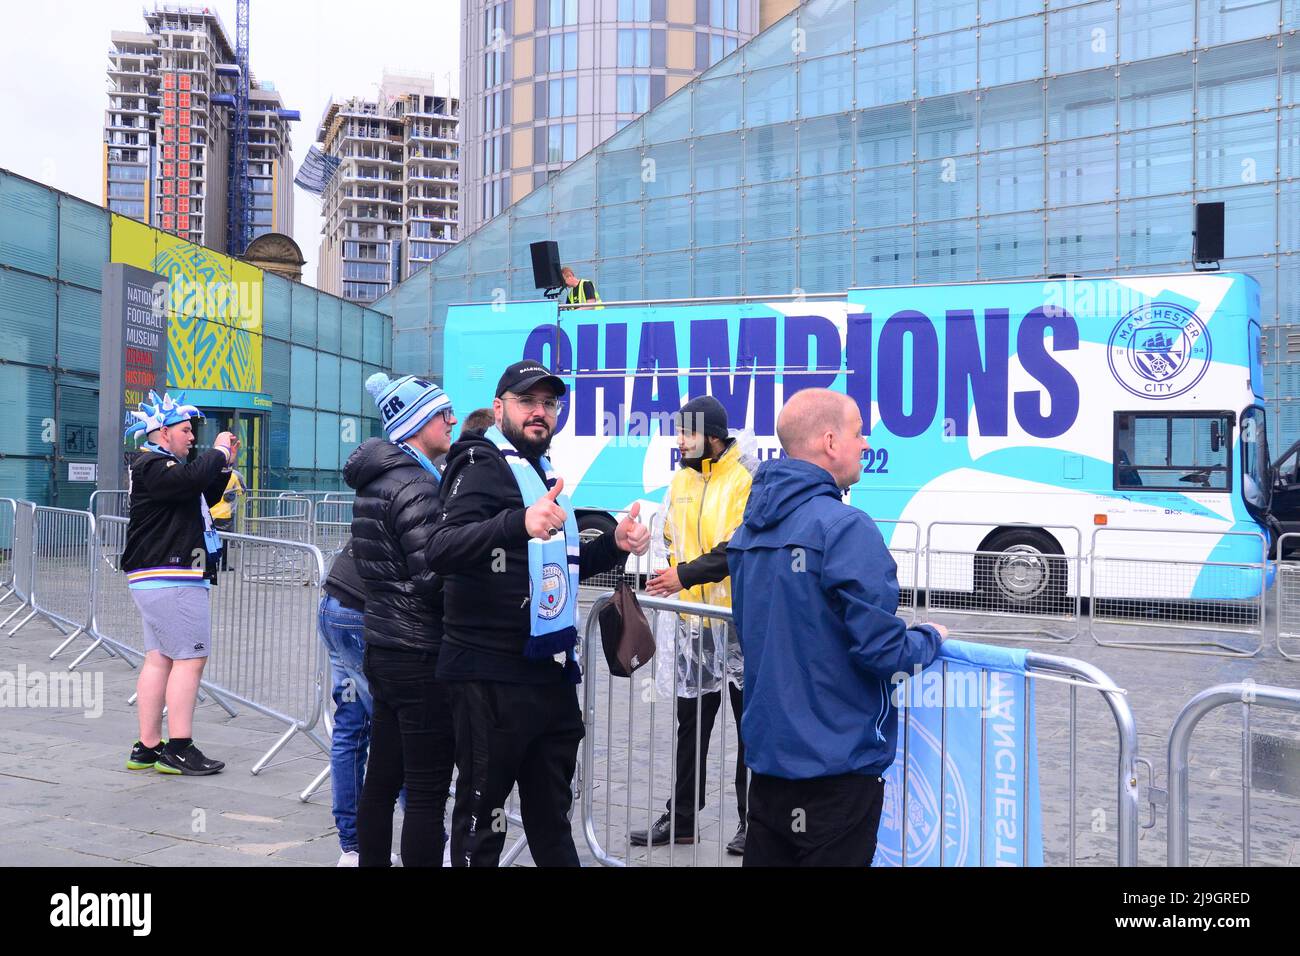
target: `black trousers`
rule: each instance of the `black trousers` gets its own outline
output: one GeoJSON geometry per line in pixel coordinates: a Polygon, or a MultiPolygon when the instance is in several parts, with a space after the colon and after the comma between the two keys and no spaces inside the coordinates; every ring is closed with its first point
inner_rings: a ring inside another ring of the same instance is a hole
{"type": "MultiPolygon", "coordinates": [[[[225,571],[229,570],[228,562],[229,554],[229,547],[228,543],[223,541],[217,555],[218,571],[225,571]]],[[[213,519],[213,527],[216,531],[229,533],[233,531],[234,525],[234,517],[227,519],[213,519]]]]}
{"type": "Polygon", "coordinates": [[[847,774],[802,780],[789,780],[753,772],[751,780],[747,838],[743,866],[794,866],[854,867],[869,866],[874,856],[883,801],[884,783],[877,775],[847,774]]]}
{"type": "Polygon", "coordinates": [[[357,811],[359,866],[390,866],[394,804],[403,786],[407,789],[401,839],[402,864],[407,867],[441,867],[444,847],[443,820],[450,787],[454,757],[453,723],[445,685],[435,679],[437,652],[415,652],[367,646],[362,663],[373,700],[369,759],[357,811]]]}
{"type": "MultiPolygon", "coordinates": [[[[691,832],[696,809],[703,809],[706,803],[707,766],[709,743],[721,702],[721,690],[701,695],[699,699],[678,697],[676,702],[677,732],[676,782],[673,797],[668,801],[667,809],[674,814],[677,831],[691,832]],[[699,798],[696,804],[696,777],[698,771],[699,798]],[[698,755],[696,751],[697,726],[700,746],[698,755]]],[[[740,722],[743,700],[743,692],[728,680],[729,705],[735,726],[733,739],[736,755],[734,781],[738,814],[741,822],[746,820],[748,783],[743,744],[740,739],[740,722]]]]}
{"type": "Polygon", "coordinates": [[[506,836],[505,804],[517,782],[523,826],[532,858],[538,866],[579,866],[570,817],[578,747],[585,733],[575,685],[567,683],[515,684],[491,681],[447,681],[455,721],[457,782],[451,837],[453,866],[497,866],[506,836]]]}

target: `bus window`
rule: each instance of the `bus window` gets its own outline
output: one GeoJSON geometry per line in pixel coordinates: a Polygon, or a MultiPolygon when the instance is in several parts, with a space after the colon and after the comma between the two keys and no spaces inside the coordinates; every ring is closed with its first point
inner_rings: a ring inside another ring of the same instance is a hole
{"type": "Polygon", "coordinates": [[[1229,492],[1230,488],[1232,415],[1228,413],[1137,413],[1121,412],[1115,414],[1114,485],[1115,490],[1137,489],[1186,492],[1193,491],[1229,492]]]}
{"type": "Polygon", "coordinates": [[[1243,497],[1249,505],[1259,509],[1267,509],[1272,491],[1266,433],[1266,420],[1264,410],[1256,405],[1243,410],[1241,417],[1241,460],[1243,497]]]}
{"type": "Polygon", "coordinates": [[[1118,489],[1141,487],[1143,483],[1138,470],[1132,466],[1134,452],[1133,435],[1133,415],[1117,415],[1115,427],[1115,448],[1114,452],[1115,472],[1114,487],[1118,489]]]}

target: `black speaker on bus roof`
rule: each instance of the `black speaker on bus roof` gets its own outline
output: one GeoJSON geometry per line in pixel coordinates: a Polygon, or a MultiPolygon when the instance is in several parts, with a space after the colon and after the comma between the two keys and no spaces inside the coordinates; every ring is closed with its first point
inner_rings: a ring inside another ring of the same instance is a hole
{"type": "Polygon", "coordinates": [[[1225,206],[1224,202],[1195,203],[1195,225],[1193,235],[1193,257],[1194,267],[1204,264],[1213,264],[1216,268],[1219,262],[1224,256],[1224,240],[1225,206]]]}
{"type": "Polygon", "coordinates": [[[554,289],[565,285],[560,272],[561,266],[559,255],[558,245],[554,240],[532,242],[530,248],[535,285],[539,289],[554,289]]]}

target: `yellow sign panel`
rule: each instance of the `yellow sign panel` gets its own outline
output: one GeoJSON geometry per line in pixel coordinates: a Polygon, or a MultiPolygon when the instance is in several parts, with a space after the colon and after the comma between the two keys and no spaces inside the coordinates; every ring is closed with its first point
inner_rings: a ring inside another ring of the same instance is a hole
{"type": "Polygon", "coordinates": [[[259,393],[262,383],[262,270],[127,218],[112,215],[111,260],[149,270],[167,278],[169,285],[168,386],[177,389],[216,389],[259,393]]]}

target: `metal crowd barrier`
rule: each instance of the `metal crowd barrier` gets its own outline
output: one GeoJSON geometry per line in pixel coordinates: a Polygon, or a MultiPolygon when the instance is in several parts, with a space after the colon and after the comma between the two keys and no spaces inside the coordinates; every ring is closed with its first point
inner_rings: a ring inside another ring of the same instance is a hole
{"type": "Polygon", "coordinates": [[[910,624],[916,623],[920,590],[920,558],[922,550],[919,525],[914,520],[872,519],[879,527],[897,567],[897,578],[899,589],[899,615],[910,624]]]}
{"type": "Polygon", "coordinates": [[[309,544],[313,541],[311,500],[306,496],[284,494],[280,495],[258,494],[244,496],[237,528],[241,534],[309,544]]]}
{"type": "MultiPolygon", "coordinates": [[[[233,717],[236,703],[287,725],[287,730],[252,767],[252,774],[260,773],[291,738],[300,732],[328,753],[328,745],[314,729],[321,718],[323,676],[329,665],[317,637],[316,618],[324,572],[321,554],[313,545],[220,533],[226,550],[216,586],[211,589],[211,649],[201,686],[233,717]],[[297,573],[285,574],[285,568],[295,568],[297,573]]],[[[108,516],[97,523],[95,536],[92,632],[97,641],[86,653],[103,644],[129,663],[145,655],[139,612],[131,596],[125,575],[118,570],[129,520],[108,516]]]]}
{"type": "MultiPolygon", "coordinates": [[[[0,630],[24,611],[32,608],[33,583],[35,568],[35,548],[33,540],[35,528],[35,506],[33,502],[11,499],[6,499],[14,502],[14,514],[11,556],[11,593],[21,601],[0,623],[0,630]]],[[[21,624],[9,632],[9,637],[16,633],[21,624]]]]}
{"type": "Polygon", "coordinates": [[[33,514],[32,555],[33,566],[31,612],[9,632],[13,636],[38,614],[46,619],[65,635],[63,642],[48,656],[53,661],[78,638],[90,631],[92,612],[92,581],[94,570],[93,544],[95,531],[95,520],[91,512],[36,506],[33,514]]]}
{"type": "Polygon", "coordinates": [[[15,526],[18,504],[14,498],[0,498],[0,604],[4,603],[16,593],[14,588],[15,526]]]}
{"type": "Polygon", "coordinates": [[[321,719],[324,675],[329,672],[325,652],[317,637],[317,612],[325,573],[322,556],[314,545],[222,532],[225,570],[219,571],[217,586],[212,589],[212,641],[203,685],[219,699],[231,701],[286,724],[288,729],[250,770],[256,776],[295,735],[302,733],[328,754],[328,745],[314,729],[321,719]],[[286,566],[303,570],[299,575],[284,574],[286,566]]]}
{"type": "Polygon", "coordinates": [[[1293,641],[1300,640],[1300,563],[1282,560],[1288,540],[1300,539],[1300,534],[1288,533],[1281,536],[1278,540],[1275,583],[1275,641],[1277,649],[1284,658],[1291,661],[1300,661],[1300,644],[1294,652],[1283,647],[1283,640],[1293,641]]]}
{"type": "Polygon", "coordinates": [[[1094,529],[1091,552],[1090,597],[1090,627],[1094,641],[1101,646],[1155,649],[1183,653],[1232,657],[1253,657],[1262,650],[1266,594],[1270,568],[1264,535],[1253,532],[1174,531],[1119,527],[1101,527],[1094,529]],[[1226,561],[1199,560],[1160,556],[1172,549],[1167,537],[1145,557],[1108,555],[1099,550],[1098,541],[1120,537],[1173,536],[1193,547],[1193,537],[1212,539],[1207,551],[1227,537],[1247,542],[1258,560],[1226,561]],[[1097,634],[1096,623],[1140,626],[1141,636],[1104,639],[1097,634]],[[1179,631],[1192,637],[1175,635],[1168,639],[1155,639],[1148,632],[1155,628],[1179,631]],[[1196,598],[1196,592],[1224,597],[1196,598]],[[1231,635],[1237,644],[1225,642],[1231,635]]]}
{"type": "MultiPolygon", "coordinates": [[[[259,774],[295,734],[302,733],[326,751],[328,747],[314,729],[320,718],[322,670],[327,666],[316,636],[316,613],[324,571],[320,553],[313,545],[221,533],[226,550],[216,586],[211,591],[211,651],[201,686],[233,717],[235,703],[288,725],[288,729],[251,769],[259,774]]],[[[118,570],[128,523],[126,518],[105,517],[95,527],[91,630],[96,641],[73,666],[97,646],[105,646],[130,663],[145,657],[141,622],[124,575],[118,570]]]]}
{"type": "Polygon", "coordinates": [[[129,517],[130,492],[126,490],[97,490],[91,494],[87,509],[97,518],[110,516],[119,517],[129,517]]]}
{"type": "Polygon", "coordinates": [[[125,547],[129,518],[109,515],[96,520],[94,532],[91,630],[96,642],[71,665],[76,666],[97,646],[107,646],[132,667],[145,656],[141,618],[131,596],[126,575],[119,570],[121,555],[125,547]]]}
{"type": "MultiPolygon", "coordinates": [[[[582,827],[590,850],[603,866],[674,865],[724,864],[724,846],[736,821],[729,796],[733,783],[734,728],[728,693],[721,693],[714,728],[720,743],[700,765],[695,788],[695,807],[704,793],[706,808],[695,814],[697,841],[684,849],[676,845],[676,820],[670,822],[670,842],[664,847],[632,848],[629,838],[634,821],[649,829],[663,812],[676,784],[678,703],[659,699],[653,675],[640,670],[620,688],[610,676],[600,648],[597,618],[613,594],[602,594],[587,613],[582,645],[585,735],[579,777],[582,827]],[[644,755],[647,767],[634,770],[634,762],[644,755]],[[708,776],[717,786],[702,783],[708,776]],[[667,706],[667,718],[657,711],[667,706]]],[[[1027,661],[1029,679],[1068,686],[1067,764],[1068,787],[1065,858],[1072,867],[1077,859],[1079,789],[1077,704],[1079,688],[1099,692],[1116,725],[1117,759],[1113,780],[1117,865],[1137,865],[1138,801],[1137,773],[1138,743],[1134,719],[1125,694],[1099,668],[1078,660],[1030,651],[1027,661]]],[[[672,614],[730,624],[731,614],[726,608],[639,596],[642,607],[652,614],[672,614]]],[[[915,838],[912,829],[946,825],[947,814],[933,807],[935,820],[922,820],[903,803],[903,847],[915,838]]],[[[911,727],[910,710],[903,708],[899,731],[905,754],[911,727]]],[[[706,740],[696,719],[696,754],[706,740]]],[[[941,767],[947,763],[946,741],[939,742],[941,767]]],[[[1090,807],[1105,797],[1092,792],[1083,806],[1090,807]]],[[[1039,729],[1038,743],[1060,738],[1039,729]]],[[[903,792],[907,793],[909,762],[904,758],[903,792]]],[[[1044,813],[1059,812],[1043,800],[1044,813]]],[[[674,674],[673,698],[680,686],[674,674]]],[[[698,697],[693,701],[697,711],[703,707],[698,697]]],[[[987,811],[981,801],[981,824],[987,811]]],[[[948,681],[943,681],[945,705],[948,681]]]]}
{"type": "Polygon", "coordinates": [[[1083,563],[1082,536],[1076,527],[1059,525],[998,525],[986,522],[942,521],[927,525],[925,550],[925,581],[927,610],[932,614],[947,614],[984,619],[1034,621],[1028,628],[1022,624],[986,625],[975,628],[965,621],[949,625],[953,633],[979,639],[1011,638],[1020,641],[1069,643],[1077,637],[1083,624],[1079,582],[1083,563]],[[937,529],[963,529],[956,533],[983,536],[999,527],[1052,531],[1057,539],[1074,542],[1073,552],[1059,555],[1042,552],[1036,549],[991,551],[942,547],[935,539],[937,529]]]}
{"type": "MultiPolygon", "coordinates": [[[[716,799],[708,799],[706,809],[695,813],[696,841],[684,849],[677,844],[676,818],[671,819],[670,841],[666,847],[631,848],[630,835],[634,822],[648,830],[664,811],[677,781],[679,706],[685,716],[694,718],[696,754],[714,735],[702,733],[703,697],[681,697],[692,692],[674,663],[669,695],[658,691],[654,661],[621,683],[610,677],[601,649],[597,617],[612,597],[612,591],[599,596],[587,612],[581,650],[586,731],[579,771],[581,818],[587,844],[598,861],[607,866],[627,866],[635,854],[644,854],[644,864],[699,865],[703,855],[712,858],[719,867],[725,863],[724,847],[738,821],[734,785],[737,734],[729,688],[720,687],[714,727],[721,741],[700,764],[691,798],[698,809],[701,794],[710,795],[709,777],[718,784],[716,799]],[[648,751],[647,771],[633,768],[636,751],[648,751]],[[621,817],[622,837],[615,839],[615,816],[621,817]],[[616,842],[622,846],[622,856],[614,856],[610,849],[616,842]],[[598,808],[596,789],[604,795],[598,808]],[[712,849],[700,850],[707,840],[712,849]]],[[[730,612],[723,608],[639,594],[638,598],[657,633],[660,614],[686,617],[688,627],[701,621],[720,629],[730,627],[730,612]]],[[[696,661],[704,654],[702,625],[689,630],[694,633],[696,661]]]]}
{"type": "Polygon", "coordinates": [[[1300,713],[1300,690],[1242,682],[1215,685],[1200,692],[1184,705],[1171,730],[1168,747],[1168,865],[1173,866],[1188,866],[1189,859],[1189,752],[1192,733],[1207,714],[1219,707],[1240,703],[1242,710],[1242,866],[1251,866],[1251,802],[1253,761],[1252,754],[1251,711],[1254,705],[1300,713]]]}
{"type": "Polygon", "coordinates": [[[329,496],[341,494],[340,492],[330,492],[321,490],[303,489],[270,489],[260,488],[253,491],[255,495],[268,498],[306,498],[313,503],[323,500],[332,500],[329,496]]]}
{"type": "Polygon", "coordinates": [[[327,570],[334,558],[350,538],[353,513],[353,500],[323,499],[315,502],[313,506],[312,526],[314,538],[313,542],[320,550],[325,559],[327,570]]]}

